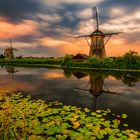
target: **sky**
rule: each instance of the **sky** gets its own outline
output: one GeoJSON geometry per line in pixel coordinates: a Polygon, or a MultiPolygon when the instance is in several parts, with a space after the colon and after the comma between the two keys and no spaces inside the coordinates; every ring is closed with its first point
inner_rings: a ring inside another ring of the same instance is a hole
{"type": "Polygon", "coordinates": [[[118,56],[122,55],[130,50],[134,50],[140,54],[140,7],[140,0],[76,0],[18,0],[1,0],[0,9],[0,54],[2,54],[4,49],[9,45],[9,38],[12,38],[12,43],[14,48],[19,49],[15,53],[17,57],[21,55],[24,57],[30,56],[37,57],[59,57],[63,56],[67,54],[75,54],[80,53],[89,54],[89,47],[87,43],[84,38],[75,38],[74,35],[80,35],[89,34],[93,32],[95,28],[95,21],[92,17],[92,7],[99,6],[99,25],[101,31],[105,32],[124,32],[120,34],[113,36],[110,40],[105,47],[106,49],[107,56],[118,56]]]}

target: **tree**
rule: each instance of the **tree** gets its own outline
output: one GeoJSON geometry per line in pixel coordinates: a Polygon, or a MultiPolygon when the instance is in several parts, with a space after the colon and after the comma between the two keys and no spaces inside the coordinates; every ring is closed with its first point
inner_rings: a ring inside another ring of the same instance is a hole
{"type": "Polygon", "coordinates": [[[140,56],[137,55],[137,52],[130,50],[130,51],[125,54],[124,54],[123,58],[125,65],[126,63],[127,68],[134,68],[139,67],[139,63],[138,63],[140,60],[140,56]]]}

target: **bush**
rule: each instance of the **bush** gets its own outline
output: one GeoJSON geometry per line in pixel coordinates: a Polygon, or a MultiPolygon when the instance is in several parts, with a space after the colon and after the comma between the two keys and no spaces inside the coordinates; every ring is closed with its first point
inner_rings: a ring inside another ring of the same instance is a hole
{"type": "Polygon", "coordinates": [[[124,63],[128,69],[135,69],[140,68],[140,56],[137,55],[137,52],[133,51],[130,51],[126,53],[123,57],[124,63]]]}

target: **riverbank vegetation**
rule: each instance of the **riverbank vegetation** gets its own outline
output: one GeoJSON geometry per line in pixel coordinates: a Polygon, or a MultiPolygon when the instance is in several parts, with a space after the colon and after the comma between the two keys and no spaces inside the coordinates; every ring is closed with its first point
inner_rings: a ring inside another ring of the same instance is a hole
{"type": "Polygon", "coordinates": [[[124,119],[128,118],[126,114],[120,114],[118,115],[113,113],[109,110],[98,110],[95,112],[91,112],[88,108],[82,109],[69,105],[64,105],[59,102],[51,102],[47,103],[42,100],[36,100],[30,99],[32,98],[28,96],[23,98],[22,94],[16,94],[8,95],[4,93],[0,93],[0,135],[2,140],[11,139],[17,139],[33,140],[31,139],[40,140],[55,140],[59,139],[63,140],[68,139],[76,140],[97,139],[110,139],[108,140],[117,139],[140,139],[140,132],[130,129],[129,129],[128,125],[124,123],[124,119]]]}
{"type": "Polygon", "coordinates": [[[89,58],[91,59],[79,61],[80,60],[74,60],[72,55],[67,55],[63,58],[23,58],[7,59],[1,58],[0,60],[0,64],[7,65],[9,64],[14,65],[24,65],[41,66],[51,66],[63,68],[73,68],[90,69],[115,70],[140,70],[140,57],[137,53],[133,51],[129,51],[129,52],[120,57],[110,57],[102,59],[98,59],[95,57],[89,58]]]}
{"type": "Polygon", "coordinates": [[[74,61],[71,56],[66,55],[62,64],[62,66],[71,67],[80,67],[95,68],[112,69],[132,69],[139,70],[140,68],[140,57],[136,52],[132,51],[129,52],[120,57],[115,57],[100,59],[96,59],[98,58],[93,57],[88,60],[82,61],[74,61]]]}

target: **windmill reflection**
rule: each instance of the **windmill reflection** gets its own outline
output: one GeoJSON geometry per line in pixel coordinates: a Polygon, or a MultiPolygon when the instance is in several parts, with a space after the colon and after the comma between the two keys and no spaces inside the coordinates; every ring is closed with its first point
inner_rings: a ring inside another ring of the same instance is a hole
{"type": "Polygon", "coordinates": [[[5,69],[7,73],[11,75],[12,82],[13,80],[14,82],[15,74],[16,73],[20,71],[18,69],[17,71],[14,67],[10,66],[5,66],[5,69]]]}
{"type": "MultiPolygon", "coordinates": [[[[105,77],[104,76],[99,74],[100,73],[94,73],[94,75],[89,75],[89,81],[85,87],[83,88],[75,88],[75,90],[82,91],[86,91],[90,92],[90,93],[94,98],[94,111],[96,111],[97,107],[97,100],[100,95],[104,93],[109,94],[113,94],[120,95],[120,93],[110,91],[108,87],[105,85],[104,80],[105,77]]],[[[74,76],[79,79],[82,78],[83,78],[83,75],[85,78],[85,74],[83,74],[79,72],[77,73],[73,73],[74,76]]],[[[88,76],[87,74],[86,76],[88,76]]]]}

